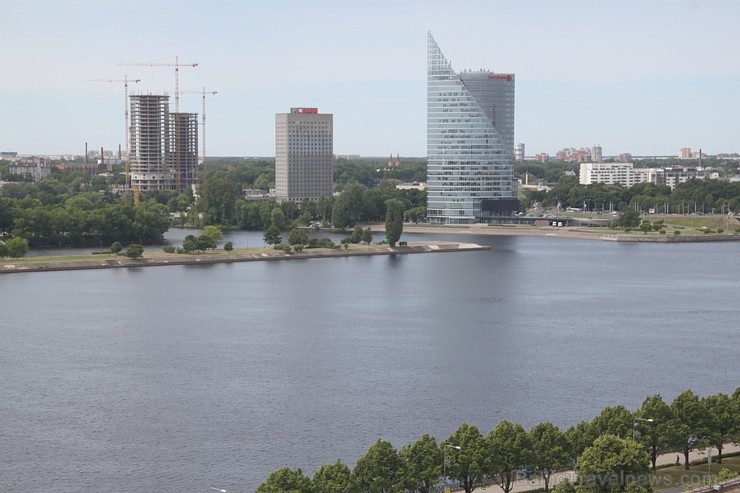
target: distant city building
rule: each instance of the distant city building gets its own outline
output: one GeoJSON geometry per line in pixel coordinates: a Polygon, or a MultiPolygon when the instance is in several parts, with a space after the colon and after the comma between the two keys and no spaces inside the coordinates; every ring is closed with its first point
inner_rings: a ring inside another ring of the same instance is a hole
{"type": "Polygon", "coordinates": [[[710,169],[702,168],[672,167],[655,170],[655,183],[661,185],[667,185],[673,190],[679,185],[686,182],[691,179],[705,180],[711,177],[710,169]]]}
{"type": "Polygon", "coordinates": [[[535,160],[544,163],[548,163],[550,158],[549,154],[547,153],[540,153],[535,155],[535,160]]]}
{"type": "Polygon", "coordinates": [[[584,185],[588,185],[596,183],[615,184],[630,187],[638,183],[648,182],[653,181],[654,170],[650,169],[633,169],[633,163],[581,163],[580,167],[579,180],[580,184],[584,185]]]}
{"type": "Polygon", "coordinates": [[[523,143],[518,143],[515,147],[515,155],[514,157],[515,161],[521,162],[525,160],[525,144],[523,143]]]}
{"type": "Polygon", "coordinates": [[[49,158],[37,157],[35,158],[18,160],[9,164],[9,173],[16,175],[23,175],[30,176],[34,182],[39,181],[47,177],[51,174],[51,166],[49,158]]]}
{"type": "Polygon", "coordinates": [[[632,156],[630,153],[622,153],[615,157],[615,161],[617,162],[624,163],[630,163],[633,161],[632,156]]]}
{"type": "Polygon", "coordinates": [[[678,154],[678,158],[683,159],[691,159],[692,157],[692,152],[690,147],[686,147],[684,148],[680,148],[678,154]]]}
{"type": "Polygon", "coordinates": [[[493,216],[513,214],[518,208],[516,183],[513,176],[515,76],[482,70],[456,73],[441,51],[430,32],[428,36],[427,65],[427,213],[431,223],[466,224],[484,222],[493,216]]]}
{"type": "Polygon", "coordinates": [[[591,152],[591,161],[596,163],[600,163],[603,162],[602,152],[602,148],[600,145],[596,145],[592,147],[591,152]]]}
{"type": "Polygon", "coordinates": [[[276,113],[276,122],[275,193],[277,201],[294,201],[299,202],[305,199],[316,200],[323,196],[330,198],[333,192],[333,114],[319,114],[318,108],[291,108],[290,113],[276,113]]]}

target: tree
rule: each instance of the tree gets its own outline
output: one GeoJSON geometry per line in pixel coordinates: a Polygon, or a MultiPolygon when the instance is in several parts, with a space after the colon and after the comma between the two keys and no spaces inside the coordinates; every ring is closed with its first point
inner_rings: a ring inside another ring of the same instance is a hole
{"type": "Polygon", "coordinates": [[[20,258],[24,256],[27,252],[29,248],[29,243],[27,239],[17,236],[6,240],[5,245],[7,252],[7,256],[14,258],[20,258]]]}
{"type": "Polygon", "coordinates": [[[577,470],[580,485],[589,491],[597,493],[612,493],[625,490],[630,483],[637,483],[640,487],[649,483],[649,457],[640,444],[630,439],[621,439],[611,435],[603,435],[595,440],[592,446],[587,448],[578,460],[577,470]]]}
{"type": "Polygon", "coordinates": [[[435,438],[425,434],[417,441],[402,448],[399,454],[404,464],[404,484],[409,491],[421,493],[431,493],[433,489],[442,473],[442,455],[435,438]]]}
{"type": "Polygon", "coordinates": [[[362,241],[368,245],[372,243],[372,241],[373,237],[370,229],[368,226],[363,232],[362,237],[362,241]]]}
{"type": "Polygon", "coordinates": [[[520,424],[513,424],[505,420],[499,423],[487,436],[485,441],[488,452],[488,464],[487,471],[497,485],[506,493],[511,491],[517,478],[518,472],[528,464],[531,453],[531,448],[528,435],[520,424]]]}
{"type": "Polygon", "coordinates": [[[571,426],[564,434],[564,438],[566,443],[566,450],[572,466],[575,467],[577,460],[586,448],[592,445],[594,439],[597,436],[591,423],[586,421],[582,421],[575,426],[571,426]]]}
{"type": "Polygon", "coordinates": [[[457,449],[448,448],[446,453],[447,463],[446,472],[449,477],[459,483],[467,493],[471,493],[477,486],[483,486],[486,473],[487,457],[487,452],[484,439],[476,426],[463,423],[451,436],[439,445],[443,449],[448,446],[461,447],[457,449]]]}
{"type": "Polygon", "coordinates": [[[110,251],[115,254],[119,254],[123,249],[123,247],[120,242],[116,241],[111,244],[110,251]]]}
{"type": "Polygon", "coordinates": [[[720,393],[718,394],[709,396],[701,400],[701,404],[703,408],[703,414],[706,418],[706,431],[711,444],[718,449],[717,463],[722,463],[722,457],[723,443],[738,429],[740,421],[740,413],[730,398],[725,394],[720,393]]]}
{"type": "Polygon", "coordinates": [[[645,235],[648,232],[652,231],[653,227],[654,226],[650,223],[651,222],[646,220],[641,223],[640,226],[641,232],[642,230],[645,235]]]}
{"type": "Polygon", "coordinates": [[[350,484],[351,471],[349,467],[340,461],[338,461],[333,464],[321,466],[316,472],[311,482],[311,488],[314,493],[345,493],[348,491],[350,484]]]}
{"type": "Polygon", "coordinates": [[[230,241],[229,241],[225,243],[223,249],[228,252],[230,253],[233,249],[233,243],[230,241]]]}
{"type": "Polygon", "coordinates": [[[610,434],[622,438],[632,438],[634,415],[622,405],[617,406],[604,408],[599,415],[592,422],[592,436],[596,437],[601,435],[610,434]]]}
{"type": "Polygon", "coordinates": [[[140,244],[136,244],[132,243],[127,248],[124,255],[128,258],[135,259],[139,258],[143,255],[144,249],[140,244]]]}
{"type": "Polygon", "coordinates": [[[198,250],[198,246],[195,235],[187,235],[183,241],[182,247],[184,252],[188,254],[197,250],[198,250]]]}
{"type": "Polygon", "coordinates": [[[391,199],[386,202],[387,206],[387,210],[385,222],[385,228],[386,236],[391,247],[394,247],[400,238],[403,230],[403,205],[401,201],[397,199],[391,199]]]}
{"type": "Polygon", "coordinates": [[[255,493],[312,493],[311,484],[311,480],[303,474],[300,468],[294,471],[286,467],[270,474],[266,482],[261,484],[257,489],[255,493]]]}
{"type": "Polygon", "coordinates": [[[671,404],[672,417],[671,419],[668,433],[673,447],[683,452],[684,458],[684,467],[687,471],[690,467],[689,462],[689,454],[696,445],[703,428],[703,412],[701,404],[698,397],[689,389],[677,396],[671,404]]]}
{"type": "Polygon", "coordinates": [[[202,236],[206,236],[212,240],[216,247],[223,237],[223,233],[220,227],[209,225],[211,226],[205,226],[202,231],[202,236]]]}
{"type": "Polygon", "coordinates": [[[6,245],[4,242],[0,241],[0,259],[4,259],[4,258],[8,257],[9,253],[6,245]]]}
{"type": "Polygon", "coordinates": [[[268,228],[263,237],[264,241],[269,245],[278,245],[282,242],[282,238],[280,236],[280,231],[278,227],[273,225],[268,228]]]}
{"type": "Polygon", "coordinates": [[[531,457],[528,465],[543,478],[545,493],[549,493],[549,483],[551,475],[554,471],[567,467],[569,464],[565,443],[565,439],[563,434],[558,427],[549,422],[545,422],[537,425],[529,431],[529,440],[531,448],[531,457]]]}
{"type": "Polygon", "coordinates": [[[656,394],[648,397],[644,400],[640,409],[635,413],[635,417],[643,420],[652,419],[653,422],[640,421],[638,425],[643,425],[639,433],[642,443],[647,444],[649,453],[651,457],[652,469],[656,471],[657,456],[670,450],[670,441],[668,435],[668,429],[671,418],[671,409],[663,400],[660,394],[656,394]]]}
{"type": "Polygon", "coordinates": [[[640,213],[632,209],[628,209],[621,213],[618,221],[619,225],[625,228],[637,228],[640,224],[640,213]]]}
{"type": "Polygon", "coordinates": [[[289,245],[304,245],[308,244],[308,237],[306,233],[296,228],[293,228],[289,236],[288,241],[289,245]]]}
{"type": "Polygon", "coordinates": [[[351,479],[352,483],[360,493],[399,493],[403,491],[402,484],[402,461],[390,442],[379,439],[369,448],[367,453],[359,458],[352,472],[351,479]]]}

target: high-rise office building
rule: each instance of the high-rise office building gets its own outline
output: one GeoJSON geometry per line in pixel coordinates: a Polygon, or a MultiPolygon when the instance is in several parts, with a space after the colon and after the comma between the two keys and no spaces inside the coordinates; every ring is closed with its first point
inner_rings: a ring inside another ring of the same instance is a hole
{"type": "Polygon", "coordinates": [[[517,210],[516,185],[513,176],[515,78],[513,74],[501,74],[485,70],[456,73],[442,53],[430,32],[428,36],[427,97],[427,214],[431,223],[465,224],[483,222],[494,216],[511,214],[517,210]]]}
{"type": "Polygon", "coordinates": [[[305,199],[316,200],[323,196],[329,198],[333,192],[333,114],[319,114],[317,108],[291,108],[290,113],[276,113],[276,173],[275,180],[277,201],[294,201],[299,202],[305,199]]]}

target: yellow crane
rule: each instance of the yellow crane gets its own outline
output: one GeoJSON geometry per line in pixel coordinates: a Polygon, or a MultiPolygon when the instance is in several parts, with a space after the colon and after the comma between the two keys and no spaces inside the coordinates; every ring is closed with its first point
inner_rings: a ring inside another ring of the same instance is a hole
{"type": "Polygon", "coordinates": [[[161,66],[168,67],[175,67],[175,111],[179,113],[179,67],[197,67],[199,63],[180,63],[178,55],[175,58],[175,63],[155,62],[147,63],[149,62],[137,63],[119,63],[118,66],[144,66],[157,67],[161,66]]]}
{"type": "Polygon", "coordinates": [[[206,174],[206,95],[216,95],[218,91],[207,91],[203,86],[201,91],[184,91],[180,94],[202,94],[202,111],[201,116],[202,124],[201,122],[202,130],[202,178],[201,182],[205,183],[207,175],[206,174]]]}
{"type": "Polygon", "coordinates": [[[123,82],[124,86],[124,92],[125,100],[124,98],[125,131],[126,135],[125,136],[125,181],[126,189],[130,189],[129,151],[130,139],[129,113],[128,90],[128,82],[137,83],[142,79],[129,79],[125,74],[123,79],[113,79],[111,78],[107,79],[103,78],[99,79],[86,79],[87,82],[98,82],[119,83],[123,82]]]}

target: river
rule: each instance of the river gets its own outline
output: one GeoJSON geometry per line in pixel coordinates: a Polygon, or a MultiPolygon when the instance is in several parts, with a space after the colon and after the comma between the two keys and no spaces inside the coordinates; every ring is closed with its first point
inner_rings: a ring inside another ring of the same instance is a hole
{"type": "MultiPolygon", "coordinates": [[[[463,422],[476,424],[484,435],[504,418],[530,427],[547,419],[562,427],[593,418],[605,406],[622,404],[634,410],[648,394],[660,393],[668,402],[688,387],[702,396],[719,392],[731,393],[739,384],[740,337],[738,333],[740,281],[737,243],[687,244],[627,244],[553,238],[464,235],[444,238],[490,245],[491,251],[424,255],[366,257],[1,275],[0,417],[0,491],[204,493],[213,484],[233,492],[251,492],[273,471],[286,465],[311,475],[320,465],[340,460],[352,465],[379,436],[400,448],[427,432],[443,440],[463,422]]],[[[227,239],[239,247],[262,245],[259,233],[230,233],[227,239]]],[[[168,236],[175,243],[189,231],[173,230],[168,236]]],[[[430,237],[408,234],[406,241],[430,237]]]]}

